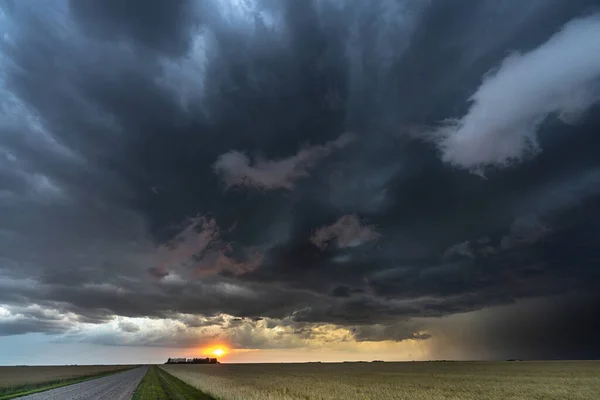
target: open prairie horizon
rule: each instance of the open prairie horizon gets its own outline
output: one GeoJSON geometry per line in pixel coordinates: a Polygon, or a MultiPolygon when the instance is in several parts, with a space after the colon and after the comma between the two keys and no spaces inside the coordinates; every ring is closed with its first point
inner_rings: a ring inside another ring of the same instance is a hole
{"type": "MultiPolygon", "coordinates": [[[[389,362],[218,364],[165,364],[152,366],[141,374],[128,374],[128,380],[118,384],[129,384],[135,399],[188,399],[257,400],[261,399],[284,400],[315,400],[322,399],[341,400],[354,398],[379,400],[396,399],[438,399],[465,400],[488,399],[493,400],[518,399],[593,400],[600,391],[600,361],[431,361],[427,362],[389,362]]],[[[0,399],[13,398],[11,394],[40,390],[35,396],[44,396],[44,390],[70,390],[83,396],[90,385],[89,393],[94,393],[95,384],[112,378],[114,374],[126,376],[118,370],[130,371],[134,366],[58,366],[54,367],[0,367],[0,399]],[[59,389],[52,388],[67,385],[59,389]]]]}

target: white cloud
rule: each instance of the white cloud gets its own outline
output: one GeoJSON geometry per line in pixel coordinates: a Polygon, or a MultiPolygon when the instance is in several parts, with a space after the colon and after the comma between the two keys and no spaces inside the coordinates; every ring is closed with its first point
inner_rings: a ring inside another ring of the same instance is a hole
{"type": "Polygon", "coordinates": [[[276,160],[267,160],[256,157],[252,162],[247,155],[238,151],[231,151],[218,157],[214,165],[215,172],[220,175],[228,188],[238,186],[254,187],[261,189],[270,190],[282,188],[292,190],[296,181],[309,175],[309,170],[320,160],[326,157],[335,150],[345,147],[354,139],[354,135],[346,133],[334,140],[322,145],[303,148],[295,155],[288,158],[276,160]]]}
{"type": "Polygon", "coordinates": [[[537,141],[537,132],[540,125],[549,115],[555,114],[565,123],[574,124],[600,97],[600,14],[572,21],[538,48],[524,54],[513,54],[506,58],[498,69],[485,76],[482,84],[470,99],[472,103],[467,114],[460,119],[448,121],[437,133],[443,161],[458,167],[477,170],[487,165],[503,166],[521,160],[526,154],[534,154],[540,150],[537,141]]]}
{"type": "Polygon", "coordinates": [[[177,286],[184,286],[187,282],[180,275],[173,273],[169,273],[168,275],[163,278],[161,282],[168,285],[177,286]]]}
{"type": "Polygon", "coordinates": [[[0,306],[0,319],[5,318],[7,318],[11,316],[10,310],[3,306],[0,306]]]}

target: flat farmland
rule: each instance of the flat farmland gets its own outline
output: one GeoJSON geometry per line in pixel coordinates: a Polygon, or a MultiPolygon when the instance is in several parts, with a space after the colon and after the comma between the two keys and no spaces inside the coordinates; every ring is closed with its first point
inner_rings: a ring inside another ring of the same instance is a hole
{"type": "Polygon", "coordinates": [[[0,367],[0,398],[6,395],[22,389],[43,387],[47,385],[58,384],[92,376],[96,376],[130,368],[133,367],[128,365],[94,365],[90,366],[20,366],[0,367]]]}
{"type": "Polygon", "coordinates": [[[440,362],[305,364],[232,364],[210,365],[161,365],[164,370],[193,386],[218,399],[227,400],[331,400],[335,399],[396,400],[491,400],[504,399],[519,400],[546,399],[595,400],[600,399],[600,361],[569,361],[565,362],[440,362]]]}
{"type": "Polygon", "coordinates": [[[128,365],[93,365],[89,366],[18,366],[0,367],[0,389],[10,387],[27,385],[44,383],[54,381],[59,381],[111,372],[133,367],[128,365]]]}

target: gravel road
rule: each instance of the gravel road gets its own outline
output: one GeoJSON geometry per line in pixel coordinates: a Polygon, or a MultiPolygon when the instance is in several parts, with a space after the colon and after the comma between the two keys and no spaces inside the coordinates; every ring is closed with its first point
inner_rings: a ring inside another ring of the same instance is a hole
{"type": "Polygon", "coordinates": [[[135,391],[139,383],[147,371],[147,367],[140,367],[134,369],[87,381],[22,397],[18,400],[129,400],[135,391]]]}

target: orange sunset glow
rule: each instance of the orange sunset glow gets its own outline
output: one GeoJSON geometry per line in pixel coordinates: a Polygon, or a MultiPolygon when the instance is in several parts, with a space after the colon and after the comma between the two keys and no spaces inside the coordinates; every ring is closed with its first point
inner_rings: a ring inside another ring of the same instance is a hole
{"type": "Polygon", "coordinates": [[[226,355],[230,352],[230,350],[227,346],[223,345],[216,345],[203,349],[203,354],[214,357],[222,357],[226,355]]]}

